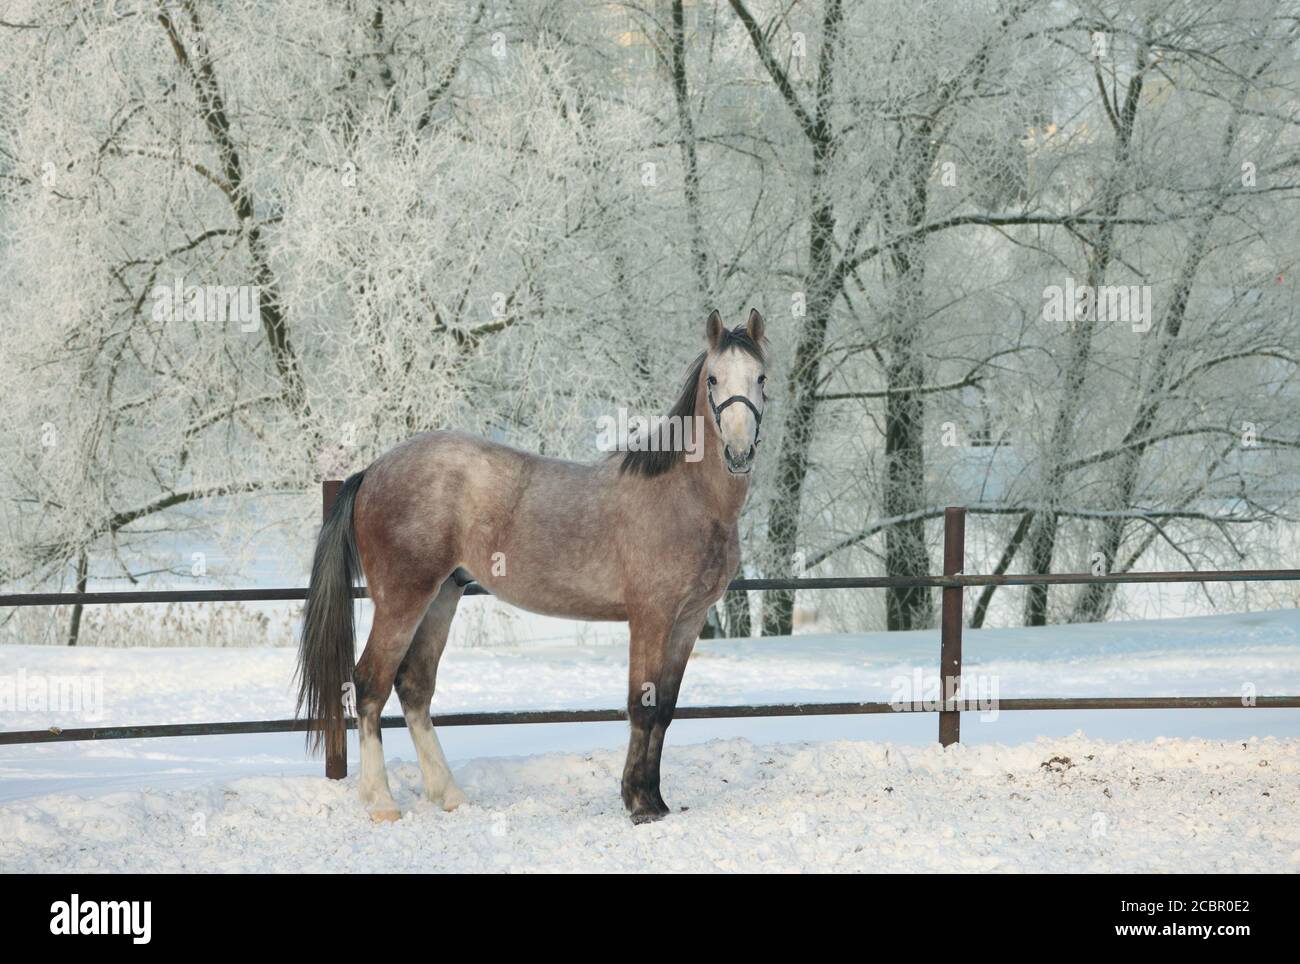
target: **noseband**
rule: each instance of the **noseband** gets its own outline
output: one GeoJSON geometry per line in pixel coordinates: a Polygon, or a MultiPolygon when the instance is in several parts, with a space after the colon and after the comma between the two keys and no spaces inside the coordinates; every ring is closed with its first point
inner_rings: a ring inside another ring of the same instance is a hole
{"type": "Polygon", "coordinates": [[[746,395],[734,395],[726,399],[720,404],[715,403],[712,394],[712,385],[706,385],[708,402],[713,413],[718,429],[722,431],[721,420],[722,412],[730,405],[740,402],[749,408],[755,417],[756,426],[754,443],[755,447],[761,440],[760,436],[762,413],[746,395]]]}

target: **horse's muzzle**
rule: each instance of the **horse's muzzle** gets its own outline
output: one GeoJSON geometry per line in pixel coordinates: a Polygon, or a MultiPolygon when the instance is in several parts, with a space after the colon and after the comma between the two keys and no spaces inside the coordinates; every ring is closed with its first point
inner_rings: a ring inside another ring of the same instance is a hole
{"type": "Polygon", "coordinates": [[[746,450],[737,454],[729,443],[724,448],[724,460],[729,473],[740,475],[747,474],[751,471],[755,453],[755,446],[751,443],[746,450]]]}

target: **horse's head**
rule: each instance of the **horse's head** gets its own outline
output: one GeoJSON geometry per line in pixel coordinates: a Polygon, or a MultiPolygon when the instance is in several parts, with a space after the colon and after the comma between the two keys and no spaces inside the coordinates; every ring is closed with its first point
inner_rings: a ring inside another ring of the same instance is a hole
{"type": "Polygon", "coordinates": [[[706,327],[709,346],[701,370],[705,398],[708,404],[710,418],[721,439],[724,466],[734,475],[746,475],[750,472],[760,438],[760,429],[765,403],[766,361],[763,317],[752,308],[747,324],[730,329],[725,327],[716,308],[708,317],[706,327]]]}

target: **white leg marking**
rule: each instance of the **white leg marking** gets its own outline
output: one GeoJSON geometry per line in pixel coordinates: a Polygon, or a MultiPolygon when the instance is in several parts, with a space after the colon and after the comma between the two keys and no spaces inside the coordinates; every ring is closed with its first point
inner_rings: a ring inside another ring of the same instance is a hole
{"type": "Polygon", "coordinates": [[[400,818],[400,812],[393,797],[388,783],[382,744],[377,734],[369,726],[359,726],[361,767],[359,782],[360,798],[375,821],[394,821],[400,818]]]}
{"type": "Polygon", "coordinates": [[[426,711],[404,711],[412,740],[420,762],[427,797],[430,801],[441,804],[444,810],[451,811],[468,799],[455,783],[438,738],[426,711]]]}

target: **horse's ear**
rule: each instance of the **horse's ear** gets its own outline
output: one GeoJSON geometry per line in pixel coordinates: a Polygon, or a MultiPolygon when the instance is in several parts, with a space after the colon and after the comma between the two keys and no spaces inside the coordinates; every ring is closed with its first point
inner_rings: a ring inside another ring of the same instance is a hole
{"type": "Polygon", "coordinates": [[[764,338],[765,328],[765,322],[762,316],[757,309],[752,308],[747,322],[746,331],[750,338],[757,344],[761,344],[764,338]]]}
{"type": "Polygon", "coordinates": [[[719,312],[716,308],[710,313],[706,322],[706,333],[710,349],[716,349],[720,344],[723,336],[724,328],[722,320],[719,312]]]}

